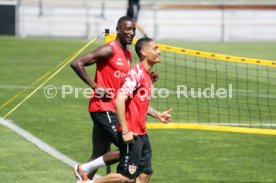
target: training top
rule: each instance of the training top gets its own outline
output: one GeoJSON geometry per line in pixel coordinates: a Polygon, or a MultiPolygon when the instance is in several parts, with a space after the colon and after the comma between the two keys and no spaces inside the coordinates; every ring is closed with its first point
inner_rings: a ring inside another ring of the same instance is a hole
{"type": "Polygon", "coordinates": [[[100,86],[107,88],[113,93],[112,98],[108,100],[100,96],[95,95],[95,91],[92,91],[90,100],[89,105],[89,112],[99,112],[110,111],[115,112],[115,105],[114,103],[117,91],[120,89],[125,79],[126,75],[130,69],[130,64],[132,59],[132,55],[130,49],[123,50],[116,40],[106,44],[111,46],[113,50],[113,55],[109,59],[102,61],[96,63],[95,83],[100,86]]]}
{"type": "MultiPolygon", "coordinates": [[[[124,92],[129,97],[126,102],[126,121],[128,128],[128,130],[140,135],[146,134],[146,118],[149,105],[151,96],[151,90],[152,82],[151,77],[148,71],[147,71],[142,63],[140,63],[131,68],[131,69],[128,73],[124,83],[120,91],[124,92]]],[[[122,131],[120,124],[118,122],[118,127],[117,131],[120,132],[122,131]]]]}

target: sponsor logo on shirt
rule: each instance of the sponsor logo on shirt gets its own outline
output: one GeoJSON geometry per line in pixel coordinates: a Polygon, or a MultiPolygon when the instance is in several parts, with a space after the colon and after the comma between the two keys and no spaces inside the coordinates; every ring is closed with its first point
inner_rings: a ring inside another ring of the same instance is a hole
{"type": "Polygon", "coordinates": [[[126,73],[122,72],[117,70],[117,71],[114,72],[114,77],[118,78],[125,77],[126,77],[126,73]]]}
{"type": "MultiPolygon", "coordinates": [[[[143,100],[143,102],[146,101],[150,100],[151,96],[150,95],[150,91],[148,91],[152,89],[147,90],[149,89],[143,88],[139,88],[137,92],[138,95],[142,102],[143,100]]],[[[146,87],[148,84],[149,83],[145,83],[146,87]]]]}

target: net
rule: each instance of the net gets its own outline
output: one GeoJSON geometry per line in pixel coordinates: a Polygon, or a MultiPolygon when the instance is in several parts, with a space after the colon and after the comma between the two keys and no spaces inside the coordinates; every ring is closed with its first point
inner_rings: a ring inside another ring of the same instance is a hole
{"type": "MultiPolygon", "coordinates": [[[[84,96],[84,89],[88,87],[79,79],[69,66],[65,67],[34,94],[30,98],[28,96],[72,58],[72,54],[84,46],[84,41],[60,39],[56,40],[43,38],[22,39],[13,37],[1,37],[1,42],[4,46],[0,49],[1,90],[0,94],[1,105],[12,96],[18,96],[15,100],[0,109],[0,116],[3,117],[19,103],[27,98],[29,99],[6,118],[12,120],[19,126],[74,160],[82,163],[86,162],[91,153],[91,132],[93,124],[87,110],[88,98],[84,96]],[[20,95],[14,95],[26,87],[30,88],[20,95]],[[57,94],[53,90],[45,90],[50,86],[55,86],[57,94]],[[63,88],[66,95],[62,94],[63,88]],[[52,96],[47,94],[56,94],[52,96]]],[[[161,47],[162,51],[162,63],[158,64],[156,68],[160,76],[160,80],[155,84],[156,92],[163,92],[162,88],[168,89],[170,93],[169,98],[153,98],[152,105],[160,110],[174,107],[174,117],[173,121],[178,122],[198,123],[221,124],[233,124],[233,115],[240,116],[240,125],[244,123],[249,125],[260,124],[274,124],[275,115],[273,114],[275,101],[275,78],[274,67],[268,66],[261,59],[259,65],[240,63],[254,61],[245,59],[244,61],[236,62],[218,61],[219,55],[200,57],[204,53],[182,49],[177,49],[167,46],[161,47]],[[226,98],[221,101],[216,99],[200,98],[185,98],[183,92],[180,99],[175,98],[178,85],[186,85],[189,92],[192,88],[209,86],[213,83],[215,88],[228,86],[228,82],[233,84],[232,91],[238,87],[244,93],[235,100],[235,95],[231,98],[226,98]],[[246,92],[246,89],[256,90],[256,88],[264,90],[265,94],[259,92],[258,97],[246,99],[255,93],[246,92]],[[248,114],[248,108],[252,109],[257,106],[261,112],[252,111],[248,114]],[[232,106],[240,108],[236,115],[232,110],[232,106]],[[244,103],[251,102],[245,106],[240,99],[244,99],[244,103]],[[261,113],[260,119],[253,117],[261,113]],[[261,93],[268,98],[260,97],[261,93]],[[264,118],[264,114],[268,114],[268,118],[264,118]],[[257,104],[253,104],[253,98],[257,104]],[[222,108],[224,104],[227,108],[222,108]],[[244,118],[244,114],[249,115],[244,118]]],[[[208,160],[206,165],[198,165],[198,155],[200,145],[186,154],[195,154],[194,161],[188,166],[194,167],[195,172],[188,178],[188,182],[194,182],[194,175],[198,175],[198,167],[202,167],[202,173],[217,163],[219,168],[211,170],[214,175],[218,172],[225,176],[225,171],[220,165],[226,163],[215,160],[210,163],[208,153],[213,157],[214,152],[218,151],[218,155],[224,154],[227,161],[230,156],[235,164],[234,168],[244,165],[238,160],[245,159],[255,167],[260,162],[251,162],[251,158],[247,159],[247,155],[238,157],[231,156],[234,152],[227,148],[223,154],[220,150],[225,148],[207,149],[213,145],[229,143],[229,137],[234,140],[227,146],[232,147],[231,143],[240,145],[242,151],[242,147],[249,142],[254,142],[250,152],[257,156],[260,152],[259,143],[265,147],[272,147],[273,139],[266,136],[246,136],[197,132],[174,130],[159,131],[149,130],[153,137],[161,134],[162,138],[152,138],[152,143],[156,150],[160,149],[161,157],[176,157],[165,164],[161,162],[156,168],[160,168],[159,175],[167,174],[161,170],[173,169],[176,161],[186,165],[192,158],[183,159],[183,153],[174,153],[183,151],[186,146],[194,147],[195,143],[206,145],[201,149],[207,151],[202,157],[208,160]],[[168,148],[168,144],[179,147],[176,151],[163,151],[168,148]],[[206,141],[200,141],[210,134],[206,141]],[[215,135],[215,141],[209,139],[215,135]],[[192,135],[196,138],[186,139],[192,135]],[[179,145],[179,141],[186,145],[179,145]]],[[[44,166],[39,167],[40,161],[32,158],[41,156],[32,147],[28,157],[22,158],[29,161],[34,169],[45,172],[51,167],[58,171],[46,180],[57,180],[60,174],[64,175],[60,182],[70,182],[74,178],[69,167],[56,164],[52,159],[43,158],[44,166]],[[44,163],[50,161],[49,166],[44,163]]],[[[27,146],[13,139],[5,129],[1,128],[2,140],[8,142],[2,146],[5,153],[14,152],[9,156],[14,157],[14,153],[26,152],[27,146]],[[6,150],[4,149],[11,144],[18,144],[6,150]]],[[[175,182],[183,182],[183,177],[176,176],[182,173],[185,167],[177,169],[175,182]]],[[[101,40],[91,45],[87,51],[94,50],[104,42],[101,40]]],[[[258,169],[260,178],[266,173],[268,169],[258,169]]],[[[89,72],[93,78],[95,68],[89,68],[89,72]]],[[[106,170],[100,169],[97,173],[104,175],[106,170]]],[[[10,160],[4,162],[8,167],[12,158],[5,158],[10,160]]],[[[161,161],[159,157],[152,161],[157,163],[161,161]]],[[[21,176],[28,177],[29,172],[21,176]]],[[[276,132],[272,129],[261,129],[257,130],[270,130],[276,132]]],[[[17,169],[10,171],[18,173],[17,169]]],[[[211,180],[221,180],[215,177],[211,180]]],[[[160,183],[160,177],[155,180],[160,183]]],[[[116,171],[116,166],[114,166],[113,171],[116,171]]],[[[209,176],[210,172],[205,173],[209,176]]],[[[274,157],[269,155],[265,157],[274,157]]],[[[274,177],[270,175],[265,177],[274,177]]]]}
{"type": "MultiPolygon", "coordinates": [[[[159,75],[159,80],[154,85],[154,93],[151,100],[151,106],[161,111],[170,108],[174,108],[174,122],[197,123],[218,124],[225,125],[276,127],[276,114],[272,111],[276,111],[276,62],[264,60],[253,59],[203,52],[181,48],[172,47],[167,45],[158,45],[162,51],[161,58],[161,63],[157,64],[154,69],[159,75]]],[[[134,57],[134,62],[137,62],[137,57],[134,57]]]]}

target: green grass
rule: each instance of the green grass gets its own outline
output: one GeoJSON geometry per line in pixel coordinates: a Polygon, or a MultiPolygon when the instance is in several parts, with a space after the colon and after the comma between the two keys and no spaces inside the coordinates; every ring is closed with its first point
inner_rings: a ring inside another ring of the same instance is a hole
{"type": "Polygon", "coordinates": [[[74,178],[71,171],[68,166],[59,161],[54,158],[43,152],[32,144],[26,141],[16,134],[2,126],[0,126],[0,139],[1,137],[0,146],[0,162],[1,160],[0,169],[0,176],[1,182],[12,183],[10,182],[17,183],[44,182],[58,183],[63,182],[73,182],[74,178]]]}
{"type": "Polygon", "coordinates": [[[155,182],[275,182],[276,177],[271,170],[276,168],[276,166],[270,162],[275,162],[276,158],[272,155],[276,150],[274,143],[276,137],[270,136],[244,135],[228,133],[214,132],[207,132],[188,130],[151,130],[149,134],[153,145],[153,165],[155,168],[155,172],[152,181],[155,182]]]}
{"type": "MultiPolygon", "coordinates": [[[[273,173],[276,169],[275,150],[275,136],[267,136],[184,130],[148,130],[153,148],[153,167],[155,172],[152,178],[152,183],[173,182],[275,182],[276,178],[273,173]]],[[[88,99],[82,96],[76,99],[73,94],[61,99],[60,89],[55,98],[50,99],[44,96],[44,90],[40,90],[8,117],[13,120],[20,126],[56,148],[73,159],[84,163],[91,153],[90,140],[92,123],[87,111],[88,99]]],[[[1,76],[0,85],[12,85],[27,86],[86,43],[86,40],[43,39],[23,39],[11,37],[0,37],[0,70],[1,76]]],[[[38,150],[30,144],[20,138],[12,132],[0,127],[1,135],[0,150],[1,166],[0,180],[6,182],[73,182],[74,178],[70,175],[71,169],[38,150]],[[49,172],[54,169],[62,174],[51,176],[49,172]],[[32,166],[31,173],[24,168],[32,166]],[[38,179],[33,179],[32,174],[38,175],[38,179]],[[11,138],[11,145],[7,144],[11,138]]],[[[276,44],[266,44],[254,43],[183,43],[183,46],[178,42],[170,42],[174,45],[193,49],[199,49],[205,51],[214,51],[227,54],[272,59],[275,53],[268,50],[275,50],[276,44]]],[[[174,106],[174,119],[181,119],[189,121],[206,120],[215,121],[222,117],[224,113],[228,111],[228,106],[224,109],[222,104],[228,104],[221,100],[219,108],[216,100],[195,99],[174,106]],[[203,115],[209,111],[211,115],[203,115]],[[198,110],[203,111],[199,114],[198,110]],[[207,102],[210,107],[206,106],[207,102]]],[[[69,85],[77,87],[87,87],[68,66],[47,84],[56,86],[69,85]]],[[[175,69],[179,73],[178,78],[181,83],[185,82],[196,83],[192,79],[194,65],[187,61],[175,69]],[[186,72],[187,78],[181,78],[186,72]],[[183,72],[183,67],[188,67],[183,72]]],[[[17,88],[0,88],[0,99],[1,104],[21,90],[17,88]]],[[[247,104],[239,104],[238,109],[229,108],[233,115],[229,118],[234,121],[240,118],[248,119],[249,114],[245,115],[246,111],[237,110],[247,107],[247,104]]],[[[165,66],[160,64],[159,71],[160,79],[157,83],[159,87],[165,84],[171,89],[174,84],[171,80],[165,83],[163,79],[164,73],[161,69],[172,69],[168,62],[165,66]]],[[[167,99],[159,99],[159,103],[153,103],[158,109],[166,109],[169,102],[176,102],[175,97],[167,99]],[[165,106],[161,103],[165,100],[165,106]]],[[[4,115],[16,104],[27,95],[25,94],[0,111],[0,116],[4,115]]],[[[206,81],[204,67],[199,64],[195,67],[199,70],[198,81],[206,81]]],[[[242,88],[245,82],[243,68],[240,68],[238,85],[242,88]]],[[[223,80],[225,76],[222,71],[217,73],[221,79],[217,83],[224,86],[223,80]]],[[[210,65],[205,65],[208,70],[208,76],[213,75],[214,67],[210,65]]],[[[101,40],[88,49],[93,49],[101,44],[101,40]]],[[[175,75],[166,74],[167,79],[173,80],[175,75]]],[[[255,97],[251,99],[250,107],[254,107],[255,97]]],[[[253,76],[249,83],[253,83],[249,87],[255,87],[253,76]]],[[[93,78],[94,67],[88,70],[93,78]]],[[[266,101],[258,100],[259,104],[267,105],[266,101]]],[[[239,100],[245,102],[248,100],[241,96],[239,100]]],[[[237,106],[237,99],[235,97],[233,106],[237,106]]],[[[229,74],[229,81],[232,81],[233,74],[229,74]]],[[[255,117],[255,113],[250,115],[253,122],[255,117]]],[[[266,119],[262,111],[261,109],[262,119],[266,119]]],[[[207,82],[213,82],[211,76],[207,82]]],[[[271,104],[275,104],[275,100],[270,100],[271,104]]],[[[265,83],[265,80],[260,80],[260,83],[265,83]]],[[[103,168],[100,173],[104,173],[103,168]]],[[[253,72],[249,74],[257,74],[253,72]]],[[[275,89],[271,88],[271,92],[275,89]]]]}

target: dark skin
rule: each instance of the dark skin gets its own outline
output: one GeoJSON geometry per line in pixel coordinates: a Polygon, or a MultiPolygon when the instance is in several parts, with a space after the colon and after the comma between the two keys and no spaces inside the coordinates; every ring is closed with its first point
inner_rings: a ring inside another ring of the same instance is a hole
{"type": "MultiPolygon", "coordinates": [[[[99,47],[93,51],[79,58],[72,63],[71,66],[78,76],[99,95],[105,97],[104,100],[108,100],[112,97],[112,93],[104,87],[99,85],[92,80],[86,70],[86,67],[97,63],[98,62],[104,62],[113,55],[113,50],[111,46],[108,45],[104,45],[99,47]]],[[[102,130],[94,126],[93,131],[93,143],[92,141],[93,150],[92,154],[88,161],[93,160],[103,155],[104,162],[108,165],[118,162],[120,154],[119,151],[112,151],[108,152],[111,143],[109,139],[107,138],[102,130]]],[[[128,48],[126,46],[131,44],[135,35],[136,27],[133,21],[127,20],[120,23],[116,28],[117,35],[116,40],[117,42],[124,50],[128,48]]],[[[152,76],[153,81],[158,80],[158,75],[153,71],[152,76]]],[[[88,177],[91,179],[93,178],[97,170],[91,172],[88,177]]]]}
{"type": "MultiPolygon", "coordinates": [[[[98,62],[104,62],[113,55],[113,50],[111,46],[107,45],[104,45],[99,47],[93,51],[81,57],[74,61],[71,65],[72,68],[80,78],[98,94],[105,97],[106,100],[110,99],[112,94],[109,90],[104,87],[99,85],[92,80],[86,70],[85,67],[95,64],[98,62]]],[[[94,126],[93,133],[93,152],[91,156],[88,161],[90,161],[97,158],[104,154],[104,160],[107,164],[111,164],[117,162],[119,158],[119,151],[114,151],[108,152],[111,143],[109,139],[104,137],[106,136],[103,131],[97,127],[94,126]]],[[[127,49],[127,45],[131,44],[135,35],[136,28],[134,21],[127,20],[120,23],[116,28],[117,34],[116,41],[124,50],[127,49]]],[[[94,176],[97,170],[95,170],[89,174],[90,180],[94,176]]]]}
{"type": "MultiPolygon", "coordinates": [[[[85,68],[86,67],[95,64],[95,63],[104,61],[111,57],[113,54],[113,50],[111,46],[109,45],[103,45],[95,50],[79,58],[70,65],[73,69],[82,80],[88,85],[98,94],[104,96],[108,98],[112,97],[110,91],[108,90],[102,86],[97,85],[89,76],[85,68]]],[[[127,45],[132,43],[133,37],[134,39],[136,29],[135,25],[133,21],[125,21],[116,27],[117,35],[116,40],[119,44],[124,50],[127,49],[127,45]]]]}

